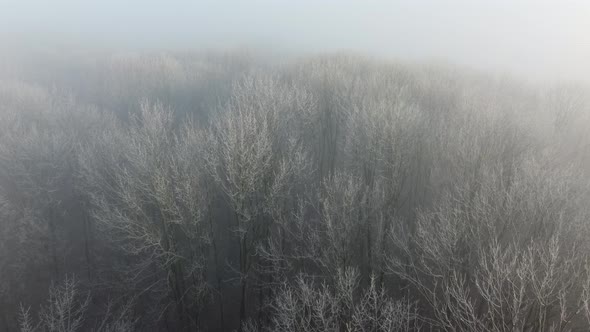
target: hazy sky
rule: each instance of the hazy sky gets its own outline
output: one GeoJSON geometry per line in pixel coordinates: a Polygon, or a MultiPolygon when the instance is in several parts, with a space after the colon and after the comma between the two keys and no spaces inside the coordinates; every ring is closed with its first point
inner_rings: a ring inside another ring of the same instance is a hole
{"type": "Polygon", "coordinates": [[[175,0],[170,1],[94,0],[0,0],[0,37],[9,45],[44,47],[75,47],[173,49],[227,48],[246,46],[280,51],[315,52],[350,50],[385,57],[416,60],[442,60],[489,70],[500,70],[531,78],[550,78],[590,80],[590,0],[469,0],[421,0],[393,1],[309,0],[203,1],[175,0]]]}

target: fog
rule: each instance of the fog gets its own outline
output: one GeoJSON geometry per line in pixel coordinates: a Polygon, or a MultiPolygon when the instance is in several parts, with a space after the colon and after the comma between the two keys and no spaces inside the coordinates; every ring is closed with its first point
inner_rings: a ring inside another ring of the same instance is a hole
{"type": "Polygon", "coordinates": [[[447,62],[495,72],[512,74],[525,79],[589,80],[590,68],[590,2],[581,0],[563,1],[527,0],[471,1],[467,0],[371,1],[332,0],[322,1],[287,1],[283,0],[225,1],[124,1],[11,1],[3,0],[0,15],[0,29],[6,45],[38,49],[88,48],[95,49],[212,49],[243,47],[293,53],[320,53],[346,50],[376,56],[406,60],[447,62]]]}
{"type": "Polygon", "coordinates": [[[43,332],[235,331],[244,332],[524,332],[590,332],[590,60],[590,4],[580,1],[385,1],[59,1],[7,1],[0,5],[0,331],[43,332]]]}

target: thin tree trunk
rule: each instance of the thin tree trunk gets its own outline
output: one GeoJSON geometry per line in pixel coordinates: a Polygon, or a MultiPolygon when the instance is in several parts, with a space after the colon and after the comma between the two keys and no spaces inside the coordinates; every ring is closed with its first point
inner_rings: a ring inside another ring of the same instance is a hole
{"type": "Polygon", "coordinates": [[[57,238],[55,220],[55,212],[53,208],[50,209],[48,224],[49,224],[50,235],[51,247],[51,253],[53,265],[54,279],[57,280],[60,274],[58,254],[57,253],[57,238]]]}
{"type": "Polygon", "coordinates": [[[90,236],[91,232],[90,227],[91,227],[89,219],[87,215],[85,215],[84,218],[84,244],[85,256],[87,268],[88,280],[92,279],[93,269],[90,250],[91,242],[90,236]]]}
{"type": "Polygon", "coordinates": [[[225,331],[224,305],[223,286],[222,288],[221,275],[219,265],[219,260],[218,256],[217,243],[215,236],[213,224],[213,219],[211,213],[211,204],[209,199],[208,202],[208,217],[209,229],[210,235],[212,239],[212,246],[214,259],[215,269],[215,276],[218,290],[219,294],[219,304],[220,318],[221,330],[225,331]]]}

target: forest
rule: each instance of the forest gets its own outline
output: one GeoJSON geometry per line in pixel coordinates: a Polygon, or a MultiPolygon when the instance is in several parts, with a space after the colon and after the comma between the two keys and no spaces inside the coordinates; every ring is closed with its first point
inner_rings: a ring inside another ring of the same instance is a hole
{"type": "Polygon", "coordinates": [[[590,323],[590,88],[574,83],[539,84],[449,64],[417,63],[371,58],[346,52],[280,57],[242,50],[219,52],[81,52],[32,54],[7,57],[0,64],[0,331],[42,332],[219,331],[266,332],[315,331],[482,331],[589,331],[590,323]]]}

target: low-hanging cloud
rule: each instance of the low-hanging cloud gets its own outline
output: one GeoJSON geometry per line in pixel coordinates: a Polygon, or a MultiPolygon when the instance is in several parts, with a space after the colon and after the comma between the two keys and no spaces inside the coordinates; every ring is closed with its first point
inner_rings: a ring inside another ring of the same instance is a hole
{"type": "Polygon", "coordinates": [[[586,1],[505,0],[493,1],[470,1],[466,0],[372,1],[333,0],[317,1],[256,0],[252,1],[85,1],[58,0],[49,2],[31,1],[8,1],[0,13],[0,37],[6,40],[6,45],[55,48],[162,49],[178,50],[245,46],[289,52],[328,52],[346,50],[379,56],[422,61],[441,60],[482,69],[505,72],[532,79],[588,80],[590,69],[590,3],[586,1]]]}

